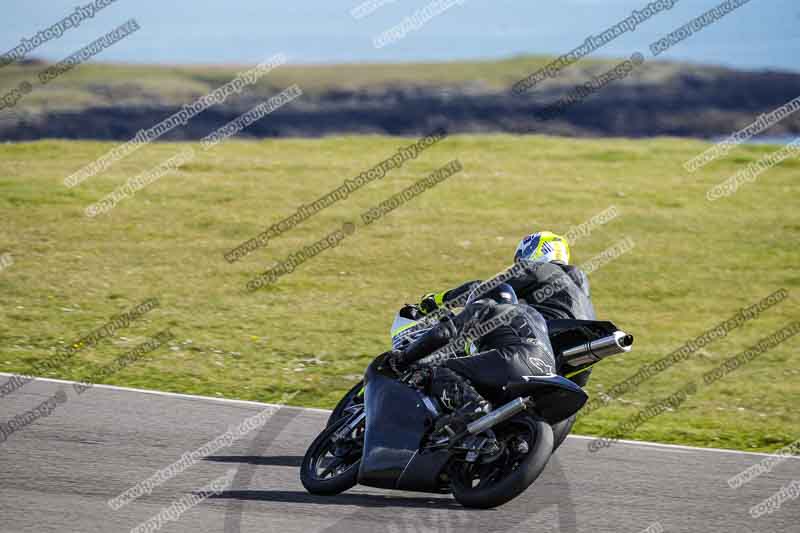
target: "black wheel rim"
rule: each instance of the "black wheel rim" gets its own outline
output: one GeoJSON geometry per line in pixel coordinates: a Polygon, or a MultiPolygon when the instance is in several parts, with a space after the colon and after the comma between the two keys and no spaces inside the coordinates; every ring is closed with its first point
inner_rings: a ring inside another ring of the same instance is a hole
{"type": "Polygon", "coordinates": [[[452,475],[454,482],[459,484],[462,488],[479,490],[489,488],[512,474],[534,449],[537,435],[533,426],[523,422],[512,422],[507,424],[500,430],[496,431],[498,440],[504,448],[502,454],[496,460],[486,464],[458,461],[455,465],[455,471],[452,475]],[[527,445],[527,451],[523,452],[518,449],[521,438],[527,445]]]}
{"type": "MultiPolygon", "coordinates": [[[[344,439],[335,443],[330,437],[321,445],[308,465],[309,472],[314,479],[322,481],[332,479],[345,473],[357,465],[360,460],[362,452],[361,442],[363,442],[363,423],[357,427],[344,439]]],[[[349,420],[344,420],[335,426],[337,431],[331,431],[331,437],[349,420]]]]}

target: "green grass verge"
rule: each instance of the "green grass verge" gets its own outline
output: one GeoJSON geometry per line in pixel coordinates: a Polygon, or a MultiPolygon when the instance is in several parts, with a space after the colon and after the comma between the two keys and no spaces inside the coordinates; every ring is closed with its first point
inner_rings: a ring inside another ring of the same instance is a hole
{"type": "MultiPolygon", "coordinates": [[[[108,143],[49,141],[0,145],[0,253],[10,253],[15,263],[0,272],[0,371],[22,372],[144,299],[158,296],[162,306],[93,348],[83,350],[51,377],[81,379],[163,328],[171,328],[178,339],[109,378],[111,384],[267,401],[298,389],[296,403],[328,408],[357,380],[369,360],[387,347],[389,325],[397,308],[424,293],[497,272],[509,264],[518,238],[539,228],[563,232],[614,204],[621,215],[572,247],[579,264],[628,235],[636,248],[591,275],[596,311],[637,336],[635,351],[597,366],[588,389],[594,396],[749,304],[784,286],[791,298],[641,386],[639,390],[580,420],[578,433],[602,434],[655,399],[660,399],[800,315],[797,306],[800,218],[797,202],[799,161],[790,158],[728,198],[709,204],[704,191],[776,147],[745,146],[689,176],[680,164],[709,145],[691,140],[579,140],[533,136],[453,136],[315,216],[235,264],[225,262],[223,253],[383,159],[409,140],[376,136],[227,142],[120,203],[109,214],[88,220],[82,210],[142,170],[151,169],[186,145],[170,143],[150,145],[74,189],[64,188],[62,179],[115,145],[108,143]],[[249,294],[245,282],[296,250],[320,238],[455,157],[465,169],[370,226],[361,226],[335,249],[326,250],[268,288],[249,294]]],[[[695,395],[680,408],[645,423],[630,438],[755,450],[771,450],[800,437],[800,415],[794,403],[798,395],[797,339],[792,339],[695,395]]]]}

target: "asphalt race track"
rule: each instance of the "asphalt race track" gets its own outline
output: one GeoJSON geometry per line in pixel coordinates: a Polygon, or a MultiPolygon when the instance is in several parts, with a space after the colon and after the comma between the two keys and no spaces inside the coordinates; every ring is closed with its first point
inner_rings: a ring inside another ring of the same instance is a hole
{"type": "Polygon", "coordinates": [[[653,525],[649,531],[682,532],[800,532],[800,498],[784,501],[776,511],[753,519],[748,510],[800,476],[800,458],[791,458],[736,490],[728,487],[727,479],[763,459],[765,455],[621,442],[592,454],[587,451],[587,438],[571,437],[551,460],[544,474],[525,494],[502,508],[486,511],[464,510],[448,496],[402,493],[359,487],[337,497],[315,497],[306,493],[299,482],[298,466],[307,445],[326,422],[326,411],[279,407],[266,424],[187,468],[166,482],[115,511],[106,502],[245,420],[269,407],[262,404],[146,392],[97,386],[78,395],[70,383],[37,380],[0,399],[0,422],[5,423],[64,390],[52,412],[13,432],[0,445],[0,532],[128,532],[180,499],[192,494],[227,473],[234,479],[228,489],[196,504],[160,527],[164,532],[386,532],[537,531],[548,532],[640,532],[653,525]]]}

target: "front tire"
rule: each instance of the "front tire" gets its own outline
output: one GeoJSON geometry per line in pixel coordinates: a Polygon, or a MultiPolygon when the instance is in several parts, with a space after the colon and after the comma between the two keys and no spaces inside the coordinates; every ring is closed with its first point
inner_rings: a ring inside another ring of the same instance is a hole
{"type": "Polygon", "coordinates": [[[503,424],[495,431],[507,446],[503,458],[487,465],[463,463],[455,467],[456,471],[452,473],[451,487],[454,498],[465,507],[486,509],[505,504],[525,491],[538,477],[544,469],[553,451],[553,434],[550,425],[543,421],[521,416],[503,424]],[[521,437],[528,444],[528,450],[524,453],[519,453],[511,443],[521,437]]]}
{"type": "Polygon", "coordinates": [[[357,404],[364,403],[360,393],[364,386],[363,380],[361,380],[349,390],[343,398],[339,401],[329,417],[327,424],[329,426],[344,416],[347,408],[357,404]]]}
{"type": "Polygon", "coordinates": [[[355,431],[361,434],[356,436],[352,444],[345,442],[335,443],[331,440],[334,434],[350,421],[350,416],[338,420],[324,429],[310,445],[302,461],[300,474],[301,482],[309,493],[320,495],[334,495],[345,491],[356,485],[362,450],[363,440],[363,423],[355,431]]]}

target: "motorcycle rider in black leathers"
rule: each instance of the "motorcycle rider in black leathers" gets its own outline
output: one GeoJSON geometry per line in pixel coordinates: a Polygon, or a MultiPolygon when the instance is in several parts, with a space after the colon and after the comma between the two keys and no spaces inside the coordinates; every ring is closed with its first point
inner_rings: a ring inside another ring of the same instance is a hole
{"type": "MultiPolygon", "coordinates": [[[[592,320],[597,319],[591,299],[588,279],[585,273],[578,268],[569,264],[569,249],[567,241],[562,237],[550,232],[544,231],[525,236],[519,243],[514,258],[522,273],[508,280],[508,284],[514,289],[520,300],[537,310],[545,320],[569,319],[592,320]]],[[[444,304],[457,299],[475,289],[482,282],[475,280],[450,290],[424,296],[419,306],[423,313],[428,314],[444,304]]],[[[581,386],[585,386],[591,372],[591,367],[571,379],[581,386]]]]}
{"type": "Polygon", "coordinates": [[[518,380],[527,375],[552,375],[556,372],[555,361],[544,318],[535,308],[519,303],[513,288],[507,284],[501,284],[485,294],[473,294],[460,314],[444,319],[404,349],[391,351],[389,364],[398,371],[448,345],[459,351],[465,341],[472,340],[478,351],[475,355],[448,359],[440,366],[435,366],[430,377],[429,392],[451,414],[439,420],[437,427],[449,427],[455,434],[463,431],[467,423],[488,411],[491,402],[495,404],[504,402],[503,387],[510,381],[518,380]]]}

